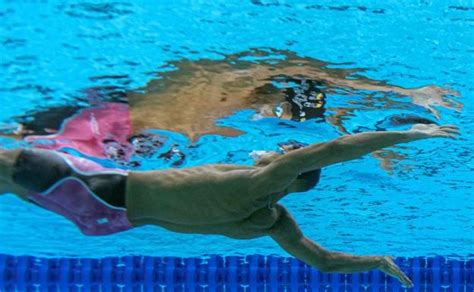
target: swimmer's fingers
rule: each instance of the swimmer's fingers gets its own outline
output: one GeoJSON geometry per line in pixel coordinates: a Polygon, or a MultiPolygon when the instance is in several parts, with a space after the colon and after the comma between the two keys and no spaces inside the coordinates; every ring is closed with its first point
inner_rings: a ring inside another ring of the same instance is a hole
{"type": "Polygon", "coordinates": [[[463,104],[462,103],[457,101],[452,98],[444,96],[442,102],[441,100],[440,105],[446,108],[454,110],[459,111],[463,108],[463,104]]]}
{"type": "Polygon", "coordinates": [[[439,120],[441,118],[440,113],[439,111],[430,105],[426,105],[425,108],[434,115],[435,118],[439,120]]]}
{"type": "Polygon", "coordinates": [[[412,127],[411,131],[414,132],[417,137],[422,138],[435,137],[439,137],[455,139],[460,133],[459,128],[454,125],[446,125],[438,126],[434,124],[417,124],[412,127]]]}
{"type": "Polygon", "coordinates": [[[444,138],[457,139],[458,134],[454,134],[448,133],[444,131],[436,131],[431,134],[432,137],[439,137],[444,138]]]}
{"type": "Polygon", "coordinates": [[[413,287],[413,283],[412,282],[405,273],[403,273],[400,269],[395,263],[391,257],[383,257],[382,263],[380,269],[380,270],[389,275],[396,278],[401,282],[403,286],[408,287],[413,287]]]}
{"type": "Polygon", "coordinates": [[[454,128],[458,129],[458,126],[453,124],[447,124],[445,125],[440,125],[439,128],[454,128]]]}
{"type": "Polygon", "coordinates": [[[460,133],[460,131],[458,127],[456,126],[451,125],[449,126],[440,126],[439,129],[447,133],[455,134],[459,135],[460,133]]]}
{"type": "Polygon", "coordinates": [[[457,126],[451,125],[445,125],[447,126],[443,126],[439,127],[439,131],[441,131],[445,136],[446,137],[450,138],[455,139],[461,134],[459,129],[457,126]]]}
{"type": "Polygon", "coordinates": [[[457,139],[457,135],[447,134],[445,135],[441,135],[447,138],[449,138],[455,140],[457,139]]]}
{"type": "Polygon", "coordinates": [[[429,112],[438,120],[442,119],[441,118],[441,115],[439,111],[431,105],[430,104],[426,104],[422,106],[429,112]]]}
{"type": "Polygon", "coordinates": [[[447,95],[456,97],[460,97],[460,92],[456,90],[451,87],[447,86],[448,87],[429,86],[425,87],[434,91],[432,92],[439,94],[437,95],[442,95],[446,96],[447,95]]]}
{"type": "Polygon", "coordinates": [[[450,87],[446,87],[448,88],[441,88],[440,93],[441,91],[441,94],[445,95],[449,95],[457,97],[460,97],[460,92],[450,87]]]}
{"type": "Polygon", "coordinates": [[[449,101],[452,106],[457,110],[460,111],[463,107],[464,105],[460,102],[450,99],[449,101]]]}

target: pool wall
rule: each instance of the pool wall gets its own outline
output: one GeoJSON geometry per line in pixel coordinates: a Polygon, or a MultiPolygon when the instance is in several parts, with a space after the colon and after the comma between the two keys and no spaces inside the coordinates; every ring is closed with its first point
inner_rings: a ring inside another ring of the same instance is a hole
{"type": "MultiPolygon", "coordinates": [[[[321,273],[296,259],[277,256],[250,255],[246,256],[211,256],[203,258],[160,257],[138,256],[108,257],[95,259],[87,258],[44,258],[24,256],[0,255],[0,291],[407,291],[397,281],[376,270],[364,273],[342,274],[321,273]]],[[[417,257],[413,258],[397,258],[396,261],[412,280],[415,286],[409,291],[474,291],[474,259],[456,260],[443,257],[417,257]]]]}

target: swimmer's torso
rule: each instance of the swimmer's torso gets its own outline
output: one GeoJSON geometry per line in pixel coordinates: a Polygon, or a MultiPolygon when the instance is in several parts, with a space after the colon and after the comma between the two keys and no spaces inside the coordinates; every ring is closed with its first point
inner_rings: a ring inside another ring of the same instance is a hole
{"type": "Polygon", "coordinates": [[[253,187],[252,174],[256,169],[252,167],[238,166],[208,165],[184,169],[171,169],[160,171],[136,172],[130,172],[128,176],[126,194],[126,203],[128,216],[132,222],[142,222],[149,218],[167,223],[171,223],[191,225],[216,224],[228,222],[236,222],[246,218],[256,211],[267,206],[270,197],[264,197],[260,200],[255,200],[255,195],[253,187]]]}
{"type": "Polygon", "coordinates": [[[90,161],[45,150],[23,150],[16,153],[10,152],[10,156],[0,155],[0,169],[3,174],[11,175],[10,182],[0,183],[0,187],[13,185],[21,188],[20,192],[11,191],[42,207],[65,217],[76,224],[85,235],[102,235],[120,232],[138,226],[151,224],[160,226],[172,231],[188,233],[219,234],[237,238],[253,238],[261,236],[276,220],[275,209],[270,207],[277,194],[265,194],[264,190],[256,190],[254,175],[258,172],[258,167],[218,164],[179,169],[139,172],[121,172],[104,169],[90,161]],[[96,169],[96,172],[87,174],[81,171],[96,169]]]}

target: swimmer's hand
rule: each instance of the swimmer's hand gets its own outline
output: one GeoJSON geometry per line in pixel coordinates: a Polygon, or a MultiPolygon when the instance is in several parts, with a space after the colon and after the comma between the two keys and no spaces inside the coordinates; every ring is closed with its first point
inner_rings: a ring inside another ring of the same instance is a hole
{"type": "Polygon", "coordinates": [[[378,269],[379,269],[386,274],[396,278],[401,282],[404,287],[408,287],[409,288],[414,286],[412,282],[407,276],[406,274],[402,272],[398,266],[395,263],[391,257],[385,256],[381,257],[381,261],[379,266],[378,269]]]}
{"type": "Polygon", "coordinates": [[[434,124],[416,124],[408,131],[412,139],[414,140],[439,137],[455,139],[460,134],[458,126],[453,125],[443,125],[439,126],[434,124]]]}
{"type": "Polygon", "coordinates": [[[410,89],[405,93],[412,98],[413,103],[424,107],[430,111],[437,119],[440,119],[440,112],[433,106],[440,106],[446,108],[455,110],[459,112],[464,105],[453,98],[460,97],[460,92],[450,89],[442,88],[437,86],[431,85],[433,86],[426,86],[414,89],[410,89]]]}

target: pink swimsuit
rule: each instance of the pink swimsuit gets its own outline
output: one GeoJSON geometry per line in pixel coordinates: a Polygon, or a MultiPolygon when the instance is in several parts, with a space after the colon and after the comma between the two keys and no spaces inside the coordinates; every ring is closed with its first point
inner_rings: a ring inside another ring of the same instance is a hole
{"type": "MultiPolygon", "coordinates": [[[[129,106],[123,103],[109,102],[100,102],[93,107],[82,110],[64,121],[59,132],[51,135],[31,135],[23,138],[34,148],[53,150],[65,150],[72,149],[90,157],[105,159],[121,165],[135,167],[141,164],[135,158],[147,158],[156,154],[157,149],[161,148],[168,139],[168,137],[143,131],[137,134],[133,133],[130,117],[129,106]],[[136,156],[133,161],[132,156],[136,156]]],[[[170,162],[172,166],[179,166],[184,162],[185,156],[175,145],[170,143],[171,149],[157,157],[170,162]]]]}
{"type": "MultiPolygon", "coordinates": [[[[49,210],[61,215],[70,220],[78,226],[83,234],[88,235],[107,235],[127,230],[133,228],[126,215],[126,209],[109,205],[92,192],[84,182],[74,177],[67,177],[60,180],[52,186],[47,191],[40,193],[29,193],[29,199],[49,210]]],[[[126,174],[125,171],[118,169],[107,169],[94,162],[84,159],[61,153],[65,161],[78,172],[86,173],[101,172],[99,173],[109,172],[126,174]]]]}
{"type": "Polygon", "coordinates": [[[63,126],[60,132],[56,134],[45,136],[28,136],[24,138],[35,148],[54,150],[66,148],[74,149],[86,155],[102,158],[108,158],[105,152],[106,146],[105,141],[112,139],[117,142],[124,153],[124,158],[127,162],[134,150],[132,145],[126,140],[132,133],[128,104],[105,102],[99,106],[84,110],[64,122],[63,126]]]}

